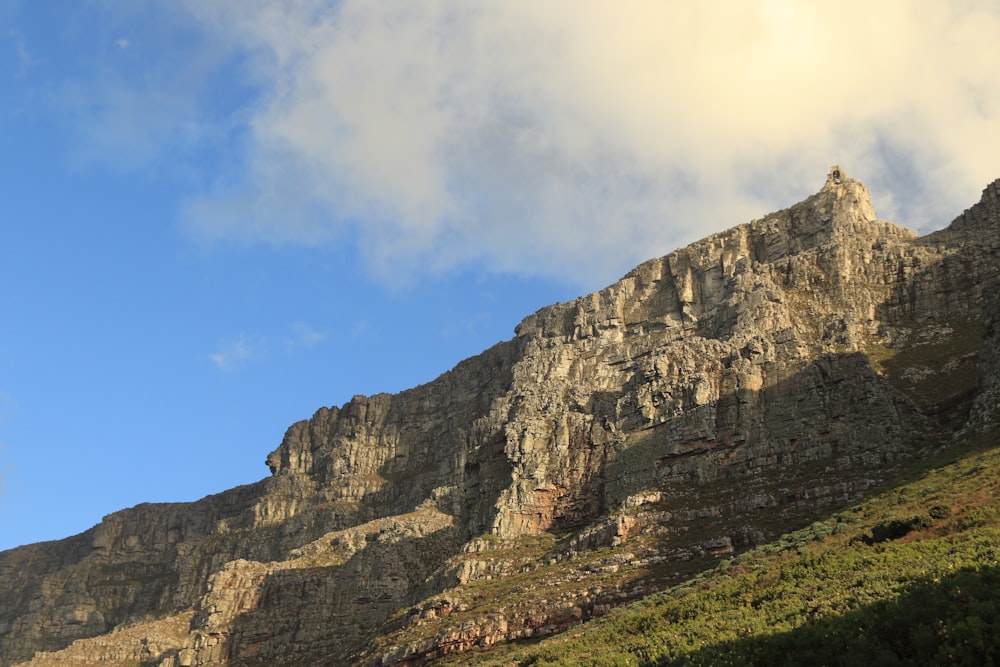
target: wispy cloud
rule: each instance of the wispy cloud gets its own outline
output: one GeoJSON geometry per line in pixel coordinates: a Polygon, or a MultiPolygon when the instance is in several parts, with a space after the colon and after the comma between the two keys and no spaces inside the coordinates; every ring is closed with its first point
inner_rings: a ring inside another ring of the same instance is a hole
{"type": "Polygon", "coordinates": [[[326,333],[317,329],[302,321],[291,322],[288,328],[289,332],[284,341],[286,352],[293,353],[301,349],[314,347],[326,339],[327,335],[326,333]]]}
{"type": "Polygon", "coordinates": [[[358,338],[368,334],[371,330],[371,323],[366,315],[362,314],[360,316],[356,316],[353,318],[349,329],[351,337],[358,338]]]}
{"type": "Polygon", "coordinates": [[[263,350],[263,344],[259,339],[255,339],[241,333],[238,337],[222,343],[217,351],[209,355],[209,359],[220,371],[231,371],[241,369],[252,361],[262,358],[263,350]]]}
{"type": "Polygon", "coordinates": [[[231,149],[232,131],[244,132],[245,115],[219,101],[245,83],[239,71],[226,69],[233,51],[219,44],[220,34],[203,31],[193,17],[174,3],[155,1],[138,5],[108,0],[72,4],[57,18],[73,27],[62,27],[56,23],[27,35],[41,44],[48,67],[30,91],[38,102],[37,112],[46,114],[69,131],[65,158],[72,169],[97,169],[123,172],[146,171],[184,180],[198,180],[218,171],[218,165],[207,163],[231,149]]]}
{"type": "Polygon", "coordinates": [[[292,355],[301,353],[322,343],[327,337],[327,333],[303,321],[294,321],[287,326],[285,335],[268,336],[243,333],[220,343],[217,350],[207,357],[219,370],[226,371],[240,370],[252,364],[267,360],[270,351],[283,349],[286,354],[292,355]]]}
{"type": "Polygon", "coordinates": [[[20,77],[27,76],[32,68],[42,62],[32,54],[27,47],[24,35],[20,31],[8,30],[8,36],[13,46],[19,67],[17,74],[20,77]]]}

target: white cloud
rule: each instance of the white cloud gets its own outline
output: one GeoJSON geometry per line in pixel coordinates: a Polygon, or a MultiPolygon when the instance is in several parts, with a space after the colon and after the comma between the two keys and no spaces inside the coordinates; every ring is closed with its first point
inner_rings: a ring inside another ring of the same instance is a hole
{"type": "Polygon", "coordinates": [[[24,77],[37,65],[42,62],[35,57],[27,47],[24,35],[20,32],[15,30],[8,30],[8,36],[13,47],[18,64],[18,69],[17,76],[24,77]]]}
{"type": "Polygon", "coordinates": [[[870,184],[881,217],[917,225],[942,224],[972,202],[986,183],[999,175],[1000,115],[1000,10],[994,2],[970,0],[931,3],[908,0],[816,2],[722,0],[708,4],[635,0],[626,6],[597,0],[533,2],[527,0],[431,1],[220,0],[212,3],[187,1],[188,10],[213,38],[244,53],[262,90],[245,112],[249,134],[243,172],[225,172],[216,187],[189,201],[183,215],[203,236],[317,244],[355,237],[372,265],[386,277],[475,263],[488,269],[566,276],[587,283],[614,278],[635,262],[720,228],[746,221],[816,191],[833,162],[870,184]]]}
{"type": "Polygon", "coordinates": [[[245,367],[250,362],[261,358],[263,351],[263,343],[242,333],[236,338],[223,342],[217,351],[208,356],[218,370],[231,371],[245,367]]]}

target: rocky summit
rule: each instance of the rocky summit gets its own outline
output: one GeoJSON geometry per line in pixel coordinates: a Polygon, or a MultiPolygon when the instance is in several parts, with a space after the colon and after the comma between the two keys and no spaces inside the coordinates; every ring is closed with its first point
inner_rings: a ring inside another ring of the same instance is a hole
{"type": "Polygon", "coordinates": [[[0,665],[417,665],[512,641],[554,634],[696,575],[722,558],[759,545],[860,499],[915,460],[963,435],[993,428],[1000,419],[1000,179],[948,227],[923,237],[877,218],[866,187],[834,166],[818,193],[789,208],[725,231],[643,264],[601,292],[541,309],[517,325],[515,335],[418,387],[393,395],[358,396],[293,425],[266,461],[272,474],[260,482],[184,504],[146,504],[114,513],[81,535],[0,552],[0,665]]]}

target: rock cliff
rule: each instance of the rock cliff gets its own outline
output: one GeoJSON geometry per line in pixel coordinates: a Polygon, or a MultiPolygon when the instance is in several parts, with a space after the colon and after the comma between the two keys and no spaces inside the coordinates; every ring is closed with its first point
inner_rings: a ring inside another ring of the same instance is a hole
{"type": "Polygon", "coordinates": [[[648,261],[600,292],[542,309],[516,326],[516,335],[425,384],[395,395],[360,396],[293,425],[267,461],[270,478],[189,504],[143,505],[116,513],[80,536],[0,552],[0,666],[98,663],[144,665],[417,664],[468,648],[555,632],[695,573],[723,555],[750,547],[852,501],[960,429],[980,430],[1000,417],[1000,180],[947,228],[924,237],[876,218],[867,189],[834,166],[819,192],[800,203],[648,261]]]}

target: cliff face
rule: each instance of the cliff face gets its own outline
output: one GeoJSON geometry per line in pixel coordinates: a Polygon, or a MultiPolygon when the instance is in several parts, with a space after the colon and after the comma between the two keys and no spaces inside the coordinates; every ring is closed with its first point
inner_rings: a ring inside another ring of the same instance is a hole
{"type": "Polygon", "coordinates": [[[646,262],[603,291],[537,311],[516,327],[516,335],[426,384],[396,395],[359,396],[292,426],[268,460],[270,478],[189,504],[145,505],[111,515],[90,531],[63,541],[26,546],[0,554],[0,666],[26,661],[39,666],[67,659],[162,665],[340,663],[415,664],[453,650],[556,631],[696,572],[719,556],[760,542],[853,500],[893,474],[901,463],[960,429],[978,429],[1000,419],[1000,180],[946,229],[922,238],[875,217],[866,188],[834,168],[819,193],[798,204],[646,262]],[[499,582],[542,575],[535,591],[505,591],[499,582]],[[499,596],[486,610],[477,607],[490,589],[499,596]]]}

